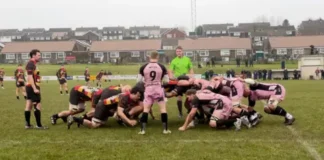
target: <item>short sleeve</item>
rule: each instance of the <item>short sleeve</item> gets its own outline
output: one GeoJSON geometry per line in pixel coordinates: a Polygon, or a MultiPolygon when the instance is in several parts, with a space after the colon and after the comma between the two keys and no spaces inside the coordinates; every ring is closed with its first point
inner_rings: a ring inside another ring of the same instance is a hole
{"type": "Polygon", "coordinates": [[[27,64],[26,69],[28,75],[33,75],[34,72],[36,68],[35,64],[31,61],[30,60],[27,64]]]}

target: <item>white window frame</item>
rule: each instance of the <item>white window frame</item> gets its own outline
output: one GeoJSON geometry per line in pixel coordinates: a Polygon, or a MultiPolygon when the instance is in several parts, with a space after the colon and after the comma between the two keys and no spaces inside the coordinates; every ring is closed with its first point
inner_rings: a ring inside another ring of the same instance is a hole
{"type": "Polygon", "coordinates": [[[293,49],[292,50],[293,55],[294,54],[299,54],[297,55],[304,54],[304,48],[295,48],[293,49]]]}
{"type": "Polygon", "coordinates": [[[208,57],[209,55],[209,51],[207,50],[201,50],[198,52],[200,57],[208,57]]]}
{"type": "Polygon", "coordinates": [[[277,48],[277,55],[287,55],[287,48],[277,48]]]}
{"type": "Polygon", "coordinates": [[[113,58],[119,58],[119,52],[110,52],[110,57],[113,58]]]}
{"type": "Polygon", "coordinates": [[[236,52],[236,56],[245,56],[246,54],[246,50],[244,49],[237,49],[236,52]]]}
{"type": "Polygon", "coordinates": [[[65,56],[65,52],[58,52],[57,54],[57,58],[60,58],[65,59],[66,55],[65,56]]]}
{"type": "Polygon", "coordinates": [[[216,34],[216,31],[214,30],[213,29],[212,34],[216,34]]]}
{"type": "Polygon", "coordinates": [[[216,34],[221,34],[221,31],[216,31],[216,34]]]}
{"type": "Polygon", "coordinates": [[[30,58],[28,53],[21,53],[21,59],[25,60],[30,58]]]}
{"type": "Polygon", "coordinates": [[[173,46],[163,46],[163,49],[166,50],[173,50],[173,46]]]}
{"type": "Polygon", "coordinates": [[[16,39],[16,36],[12,36],[11,39],[16,39]]]}
{"type": "Polygon", "coordinates": [[[230,55],[230,50],[228,49],[223,49],[220,51],[220,55],[223,57],[229,57],[230,55]]]}
{"type": "Polygon", "coordinates": [[[263,42],[261,41],[257,41],[256,43],[255,41],[255,46],[263,46],[263,42]]]}
{"type": "Polygon", "coordinates": [[[167,34],[166,37],[168,38],[172,38],[172,34],[167,34]]]}
{"type": "Polygon", "coordinates": [[[288,35],[292,35],[293,31],[286,31],[287,36],[288,35]]]}
{"type": "Polygon", "coordinates": [[[48,40],[50,40],[50,37],[46,37],[45,39],[48,40]]]}
{"type": "Polygon", "coordinates": [[[261,41],[261,37],[257,37],[259,36],[255,37],[254,38],[255,43],[256,42],[261,41]]]}
{"type": "Polygon", "coordinates": [[[234,36],[240,36],[241,34],[241,32],[234,32],[234,36]]]}
{"type": "Polygon", "coordinates": [[[206,35],[209,35],[211,33],[208,29],[208,31],[206,31],[206,35]]]}
{"type": "Polygon", "coordinates": [[[186,53],[185,51],[185,56],[189,57],[193,57],[194,55],[193,51],[187,51],[186,53]]]}
{"type": "Polygon", "coordinates": [[[10,53],[6,54],[6,59],[11,59],[9,60],[13,59],[16,59],[15,53],[10,53]]]}
{"type": "Polygon", "coordinates": [[[45,40],[45,38],[44,37],[40,37],[40,40],[45,40]]]}
{"type": "Polygon", "coordinates": [[[107,34],[107,31],[102,32],[105,34],[107,34]]]}
{"type": "Polygon", "coordinates": [[[30,40],[34,40],[34,37],[30,37],[30,40]]]}
{"type": "Polygon", "coordinates": [[[21,39],[21,36],[17,36],[17,39],[21,39]]]}
{"type": "Polygon", "coordinates": [[[35,39],[38,40],[40,40],[40,37],[36,37],[35,39]]]}
{"type": "Polygon", "coordinates": [[[104,56],[103,53],[104,52],[95,52],[94,54],[94,58],[100,58],[104,56]]]}
{"type": "Polygon", "coordinates": [[[49,58],[50,60],[51,56],[51,53],[49,52],[43,52],[42,54],[42,58],[49,58]]]}
{"type": "Polygon", "coordinates": [[[228,32],[224,30],[223,29],[222,34],[226,34],[228,32]]]}
{"type": "Polygon", "coordinates": [[[140,52],[138,51],[135,51],[131,52],[131,57],[140,57],[140,52]]]}
{"type": "Polygon", "coordinates": [[[120,34],[122,34],[122,31],[120,30],[117,32],[120,34]]]}
{"type": "Polygon", "coordinates": [[[319,52],[319,53],[324,54],[324,47],[320,47],[322,48],[318,48],[319,52]]]}

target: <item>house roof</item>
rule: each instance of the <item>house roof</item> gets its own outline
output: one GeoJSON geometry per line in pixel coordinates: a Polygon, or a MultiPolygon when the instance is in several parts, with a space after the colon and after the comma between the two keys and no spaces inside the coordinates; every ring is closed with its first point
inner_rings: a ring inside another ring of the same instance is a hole
{"type": "Polygon", "coordinates": [[[106,31],[110,31],[121,30],[125,30],[125,27],[122,27],[119,26],[115,27],[103,27],[103,29],[101,30],[106,31]]]}
{"type": "Polygon", "coordinates": [[[46,42],[15,42],[5,43],[5,46],[1,52],[4,53],[27,53],[31,51],[33,49],[38,49],[42,52],[57,52],[72,51],[74,47],[76,42],[74,41],[50,41],[46,42]]]}
{"type": "Polygon", "coordinates": [[[309,48],[310,45],[314,45],[316,47],[324,47],[324,36],[295,36],[293,37],[271,37],[269,38],[270,44],[272,48],[309,48]]]}
{"type": "Polygon", "coordinates": [[[135,26],[133,27],[128,28],[131,30],[160,30],[160,26],[135,26]]]}
{"type": "Polygon", "coordinates": [[[75,31],[83,32],[92,31],[98,31],[98,28],[96,27],[78,27],[80,28],[76,28],[75,31]]]}
{"type": "Polygon", "coordinates": [[[28,29],[23,29],[22,32],[30,33],[35,32],[45,32],[45,29],[43,28],[26,28],[28,29]]]}
{"type": "Polygon", "coordinates": [[[230,49],[251,49],[251,42],[249,38],[245,38],[227,37],[218,37],[214,38],[199,38],[195,40],[187,40],[189,39],[183,40],[179,40],[179,46],[181,46],[185,49],[183,50],[211,50],[230,49]]]}
{"type": "Polygon", "coordinates": [[[4,32],[11,33],[15,33],[20,31],[17,29],[0,29],[0,33],[4,32]]]}
{"type": "Polygon", "coordinates": [[[73,30],[70,28],[51,28],[47,31],[50,32],[69,32],[73,30]]]}
{"type": "Polygon", "coordinates": [[[161,40],[126,40],[120,41],[94,41],[92,44],[90,51],[95,52],[114,51],[137,51],[156,50],[161,49],[161,40]]]}
{"type": "Polygon", "coordinates": [[[27,36],[30,37],[51,37],[52,35],[52,33],[45,32],[43,33],[31,33],[27,36]]]}
{"type": "Polygon", "coordinates": [[[179,41],[179,39],[173,38],[165,38],[163,39],[162,40],[162,46],[177,46],[179,41]]]}
{"type": "Polygon", "coordinates": [[[22,32],[0,32],[0,36],[22,36],[26,34],[22,32]]]}
{"type": "Polygon", "coordinates": [[[227,27],[234,26],[234,24],[229,24],[229,23],[227,24],[206,24],[202,25],[204,31],[211,30],[220,30],[218,31],[222,30],[226,30],[229,28],[227,27]]]}
{"type": "Polygon", "coordinates": [[[170,30],[171,29],[173,28],[160,28],[160,34],[166,33],[165,32],[170,30]]]}
{"type": "Polygon", "coordinates": [[[167,30],[164,30],[166,31],[162,33],[160,32],[161,35],[165,35],[174,30],[177,30],[181,32],[186,35],[187,35],[185,32],[177,28],[171,28],[167,30]]]}

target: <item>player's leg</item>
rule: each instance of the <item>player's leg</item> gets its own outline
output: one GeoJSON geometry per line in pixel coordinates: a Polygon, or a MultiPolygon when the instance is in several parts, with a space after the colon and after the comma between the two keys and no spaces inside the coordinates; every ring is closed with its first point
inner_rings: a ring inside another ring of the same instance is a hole
{"type": "Polygon", "coordinates": [[[26,87],[27,94],[27,98],[26,102],[24,116],[25,114],[25,128],[28,129],[33,128],[31,124],[30,125],[30,121],[32,106],[32,97],[31,95],[33,94],[33,90],[32,88],[28,86],[29,87],[26,87]]]}
{"type": "Polygon", "coordinates": [[[21,86],[23,87],[20,87],[20,89],[24,97],[25,100],[27,97],[26,93],[25,86],[21,86]]]}
{"type": "Polygon", "coordinates": [[[236,129],[236,130],[240,130],[241,126],[241,121],[238,117],[237,119],[230,118],[224,114],[223,110],[217,110],[215,109],[212,114],[210,118],[209,125],[211,128],[215,128],[220,127],[225,125],[226,126],[230,126],[235,125],[236,129]]]}
{"type": "Polygon", "coordinates": [[[177,105],[179,113],[178,117],[179,115],[179,118],[181,118],[183,117],[182,106],[182,95],[179,95],[177,98],[177,105]]]}
{"type": "Polygon", "coordinates": [[[63,95],[63,90],[62,92],[63,86],[61,82],[61,80],[59,80],[60,86],[59,84],[60,94],[63,95]]]}
{"type": "Polygon", "coordinates": [[[48,129],[48,127],[47,126],[43,126],[41,122],[41,95],[39,92],[38,94],[34,94],[34,97],[32,101],[34,106],[34,114],[36,121],[37,124],[36,129],[48,129]]]}
{"type": "Polygon", "coordinates": [[[148,114],[151,109],[151,105],[152,106],[154,101],[150,95],[149,96],[147,92],[144,92],[144,97],[145,95],[144,101],[143,103],[144,107],[141,119],[140,120],[141,125],[141,129],[139,133],[140,134],[145,134],[146,127],[148,120],[148,114]]]}
{"type": "MultiPolygon", "coordinates": [[[[16,90],[15,91],[16,95],[16,99],[19,100],[20,99],[19,94],[19,84],[16,84],[16,90]]],[[[16,83],[18,83],[17,81],[16,83]]]]}
{"type": "Polygon", "coordinates": [[[1,87],[3,90],[4,88],[4,82],[2,77],[0,81],[1,87]]]}
{"type": "Polygon", "coordinates": [[[235,107],[233,106],[232,112],[240,117],[240,118],[242,122],[247,128],[251,128],[252,126],[252,125],[249,120],[249,118],[248,120],[249,112],[245,109],[240,108],[236,106],[235,107]]]}
{"type": "Polygon", "coordinates": [[[69,94],[68,90],[68,86],[66,80],[64,84],[63,83],[65,91],[67,95],[69,94]]]}
{"type": "Polygon", "coordinates": [[[161,115],[161,119],[163,127],[163,134],[170,134],[171,132],[168,128],[168,116],[166,108],[166,102],[164,100],[164,96],[163,99],[158,100],[158,104],[160,111],[161,115]]]}
{"type": "Polygon", "coordinates": [[[284,124],[288,125],[292,125],[292,124],[295,120],[295,118],[283,108],[282,107],[278,105],[280,101],[280,99],[279,99],[275,96],[271,96],[269,100],[268,99],[268,104],[264,106],[264,111],[269,114],[281,116],[285,117],[285,121],[284,124]]]}

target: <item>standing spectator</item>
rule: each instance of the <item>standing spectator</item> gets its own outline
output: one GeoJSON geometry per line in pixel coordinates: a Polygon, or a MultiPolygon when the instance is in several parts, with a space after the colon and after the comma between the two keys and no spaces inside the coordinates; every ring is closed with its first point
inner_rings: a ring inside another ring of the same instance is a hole
{"type": "MultiPolygon", "coordinates": [[[[182,75],[190,74],[190,77],[194,77],[194,73],[192,64],[190,58],[187,57],[183,55],[183,48],[180,46],[179,45],[176,49],[176,53],[177,57],[172,60],[170,66],[169,71],[169,75],[170,79],[176,78],[182,75]]],[[[182,113],[182,95],[178,95],[177,104],[179,113],[179,117],[181,118],[183,114],[182,113]]]]}
{"type": "Polygon", "coordinates": [[[320,71],[318,67],[315,71],[316,77],[316,79],[319,79],[319,75],[320,71]]]}

